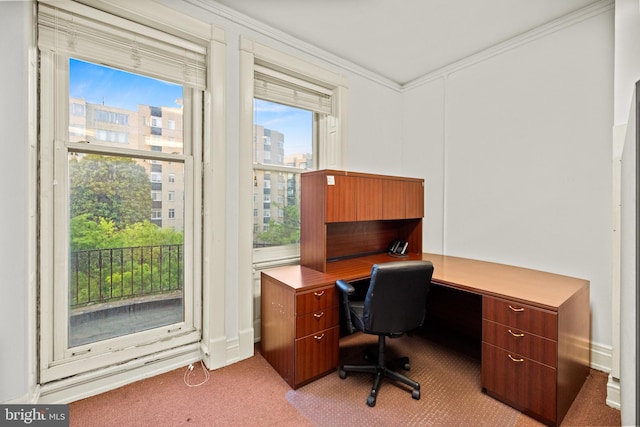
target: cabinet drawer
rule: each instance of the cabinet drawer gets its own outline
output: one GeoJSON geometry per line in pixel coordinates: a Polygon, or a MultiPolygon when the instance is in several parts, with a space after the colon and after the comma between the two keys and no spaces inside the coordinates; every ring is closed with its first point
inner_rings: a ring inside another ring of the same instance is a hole
{"type": "Polygon", "coordinates": [[[504,350],[487,343],[482,343],[482,386],[488,394],[501,400],[517,409],[527,412],[532,412],[537,417],[550,424],[555,424],[557,416],[556,411],[556,370],[550,367],[504,350]]]}
{"type": "Polygon", "coordinates": [[[333,327],[296,340],[295,373],[295,386],[297,387],[314,378],[327,373],[335,369],[338,363],[339,341],[339,327],[333,327]]]}
{"type": "Polygon", "coordinates": [[[296,311],[295,315],[298,316],[319,311],[326,308],[338,306],[338,299],[335,286],[318,289],[314,291],[296,295],[296,311]]]}
{"type": "Polygon", "coordinates": [[[299,316],[296,319],[296,338],[301,338],[310,334],[339,325],[338,308],[336,307],[329,307],[315,312],[299,316]]]}
{"type": "Polygon", "coordinates": [[[483,318],[492,321],[508,326],[553,340],[557,340],[557,313],[505,300],[489,297],[483,297],[483,318]]]}
{"type": "Polygon", "coordinates": [[[482,334],[484,342],[500,347],[507,351],[512,352],[554,368],[557,367],[557,342],[508,326],[483,319],[482,334]]]}

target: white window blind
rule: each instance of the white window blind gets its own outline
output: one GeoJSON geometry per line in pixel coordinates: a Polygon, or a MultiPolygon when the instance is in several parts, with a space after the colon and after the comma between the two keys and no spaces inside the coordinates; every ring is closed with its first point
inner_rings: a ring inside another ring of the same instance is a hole
{"type": "Polygon", "coordinates": [[[66,53],[78,59],[97,61],[106,65],[116,65],[131,72],[142,74],[202,90],[206,84],[206,48],[186,40],[82,5],[72,4],[70,8],[83,9],[81,14],[39,2],[38,15],[38,45],[40,49],[66,53]]]}
{"type": "Polygon", "coordinates": [[[256,64],[254,70],[254,97],[311,111],[322,114],[332,115],[333,109],[333,105],[331,96],[332,92],[331,90],[307,81],[256,64]]]}

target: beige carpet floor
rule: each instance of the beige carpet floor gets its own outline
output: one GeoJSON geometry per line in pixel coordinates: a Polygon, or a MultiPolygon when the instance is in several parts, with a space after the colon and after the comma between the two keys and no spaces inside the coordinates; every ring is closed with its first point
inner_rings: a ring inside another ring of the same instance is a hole
{"type": "MultiPolygon", "coordinates": [[[[282,427],[367,425],[388,426],[498,426],[532,427],[541,426],[538,422],[483,394],[480,387],[480,362],[417,336],[390,340],[390,350],[412,357],[409,376],[421,382],[421,399],[417,401],[411,398],[410,392],[390,382],[382,385],[375,408],[366,406],[366,400],[371,384],[371,376],[366,374],[350,374],[344,381],[334,372],[296,390],[291,389],[260,354],[258,343],[255,356],[212,372],[208,381],[198,387],[189,387],[185,382],[186,367],[130,384],[108,392],[72,403],[70,407],[70,423],[71,427],[222,426],[273,426],[282,427]]],[[[592,370],[561,426],[620,426],[620,412],[605,405],[607,374],[592,370]]],[[[341,356],[346,363],[361,362],[363,348],[376,343],[375,337],[356,334],[341,339],[341,356]]],[[[205,377],[198,363],[189,378],[191,384],[197,383],[205,377]]]]}
{"type": "MultiPolygon", "coordinates": [[[[481,392],[480,381],[480,362],[420,338],[404,336],[396,339],[387,339],[388,357],[409,355],[411,370],[404,373],[421,384],[421,400],[416,400],[411,397],[410,389],[391,381],[384,381],[378,395],[375,407],[369,408],[365,402],[372,384],[372,375],[351,373],[343,381],[335,372],[297,390],[287,392],[287,399],[315,425],[321,427],[358,425],[447,426],[514,426],[520,413],[481,392]]],[[[355,334],[341,340],[341,359],[347,363],[362,363],[363,348],[370,346],[375,355],[377,337],[355,334]]]]}

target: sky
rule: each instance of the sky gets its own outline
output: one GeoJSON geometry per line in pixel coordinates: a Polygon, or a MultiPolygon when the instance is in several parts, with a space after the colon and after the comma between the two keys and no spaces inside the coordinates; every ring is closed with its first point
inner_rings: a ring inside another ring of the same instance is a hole
{"type": "MultiPolygon", "coordinates": [[[[70,71],[69,91],[71,97],[84,99],[88,103],[99,104],[136,111],[138,104],[160,107],[178,107],[176,100],[183,98],[182,86],[148,77],[72,58],[69,65],[70,71]]],[[[312,153],[312,137],[313,113],[309,111],[261,100],[256,99],[254,106],[254,123],[264,127],[284,134],[285,146],[285,154],[306,153],[312,153]]]]}
{"type": "Polygon", "coordinates": [[[79,60],[70,59],[70,78],[69,85],[70,97],[82,98],[89,103],[100,104],[130,110],[137,111],[137,105],[141,104],[158,107],[178,107],[175,101],[183,98],[182,86],[177,84],[167,82],[79,60]]]}
{"type": "Polygon", "coordinates": [[[285,147],[285,154],[308,153],[312,153],[312,140],[313,112],[257,99],[255,99],[254,106],[254,123],[263,126],[264,128],[274,130],[284,134],[285,147]]]}

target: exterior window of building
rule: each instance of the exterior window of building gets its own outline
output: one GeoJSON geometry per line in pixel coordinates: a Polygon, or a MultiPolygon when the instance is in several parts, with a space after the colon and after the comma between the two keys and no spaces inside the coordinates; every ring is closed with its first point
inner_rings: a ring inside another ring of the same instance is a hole
{"type": "Polygon", "coordinates": [[[126,144],[129,142],[129,134],[124,132],[110,131],[109,130],[95,129],[94,131],[96,140],[106,142],[113,142],[117,143],[126,144]]]}
{"type": "Polygon", "coordinates": [[[168,191],[167,195],[169,196],[167,198],[169,202],[173,202],[176,201],[175,196],[175,191],[171,190],[172,191],[168,191]]]}
{"type": "Polygon", "coordinates": [[[76,103],[72,102],[70,105],[70,115],[84,117],[85,115],[85,106],[84,104],[76,103]]]}
{"type": "Polygon", "coordinates": [[[109,111],[98,109],[96,109],[94,115],[95,113],[95,120],[101,122],[116,124],[122,125],[124,126],[128,126],[128,114],[115,112],[116,111],[109,111]]]}
{"type": "Polygon", "coordinates": [[[168,176],[168,181],[169,183],[173,183],[177,182],[175,180],[175,174],[173,173],[169,173],[168,176]]]}
{"type": "MultiPolygon", "coordinates": [[[[254,146],[242,150],[243,155],[252,153],[254,191],[253,210],[259,213],[253,217],[253,266],[256,270],[262,265],[275,265],[295,262],[299,257],[300,229],[300,185],[302,173],[320,168],[341,168],[342,121],[341,112],[345,111],[346,89],[344,77],[251,40],[241,39],[242,54],[252,58],[253,98],[252,138],[243,138],[254,146]],[[268,193],[262,190],[267,174],[270,174],[268,193]]],[[[241,82],[243,86],[248,85],[249,73],[245,73],[246,79],[241,82]]],[[[241,116],[242,125],[248,127],[247,117],[241,116]]],[[[248,99],[247,104],[242,106],[249,110],[248,99]]]]}
{"type": "Polygon", "coordinates": [[[38,47],[40,51],[41,103],[40,167],[41,197],[40,228],[43,240],[50,243],[41,249],[40,325],[40,341],[39,380],[46,383],[153,355],[162,350],[197,343],[201,336],[199,311],[195,309],[201,286],[194,283],[193,259],[201,256],[193,230],[199,230],[202,195],[194,183],[202,175],[193,170],[202,150],[202,137],[184,129],[202,128],[203,93],[206,73],[206,48],[173,35],[156,30],[74,2],[38,3],[38,47]],[[161,180],[163,172],[174,177],[174,190],[188,195],[189,204],[177,199],[168,212],[172,228],[162,226],[162,202],[167,191],[161,180]],[[177,125],[169,151],[162,148],[170,144],[145,123],[146,116],[160,127],[163,114],[170,115],[177,125]]]}
{"type": "Polygon", "coordinates": [[[264,248],[299,244],[300,230],[299,192],[295,197],[285,197],[288,180],[294,180],[299,191],[300,174],[304,169],[289,166],[283,161],[275,160],[287,158],[293,165],[297,163],[296,159],[312,159],[317,136],[314,124],[317,119],[315,112],[256,98],[254,102],[254,131],[256,136],[253,140],[263,142],[254,146],[254,174],[258,183],[262,182],[263,193],[254,193],[254,210],[261,211],[264,224],[260,232],[254,233],[254,248],[264,248]]]}

